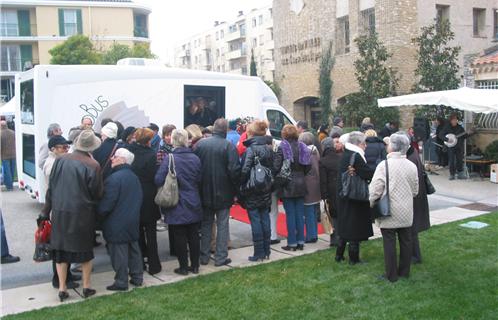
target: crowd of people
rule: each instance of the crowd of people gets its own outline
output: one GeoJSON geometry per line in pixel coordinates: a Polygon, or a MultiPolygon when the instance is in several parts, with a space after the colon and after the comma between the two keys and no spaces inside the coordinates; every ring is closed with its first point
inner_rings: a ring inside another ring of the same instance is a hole
{"type": "Polygon", "coordinates": [[[142,286],[144,270],[152,275],[161,272],[156,229],[158,220],[163,219],[168,226],[170,254],[177,257],[179,266],[173,271],[179,275],[196,274],[203,265],[209,264],[213,252],[214,265],[218,267],[230,264],[229,251],[230,236],[229,219],[232,206],[239,205],[246,209],[250,221],[254,251],[247,259],[254,262],[269,259],[271,255],[270,245],[280,243],[277,231],[278,206],[282,202],[286,217],[287,241],[282,250],[297,251],[318,241],[318,227],[322,210],[327,210],[333,229],[329,244],[336,247],[335,262],[344,262],[347,247],[350,265],[360,264],[360,243],[373,236],[373,205],[388,192],[391,198],[390,216],[376,219],[384,237],[385,277],[390,281],[409,276],[410,264],[422,262],[418,233],[429,228],[429,211],[424,180],[425,173],[417,147],[408,133],[399,132],[396,123],[389,123],[377,133],[370,119],[365,119],[358,131],[343,133],[344,121],[337,116],[329,133],[328,126],[322,126],[317,136],[309,131],[306,121],[285,125],[281,130],[281,141],[273,140],[265,120],[251,119],[228,120],[221,118],[205,128],[191,123],[184,130],[168,123],[160,129],[155,123],[146,128],[125,127],[112,119],[102,119],[100,132],[94,132],[92,119],[86,118],[69,132],[70,139],[65,139],[59,124],[50,124],[47,133],[48,142],[41,147],[38,164],[45,174],[47,189],[45,204],[37,222],[50,220],[52,225],[51,244],[53,260],[53,286],[59,289],[58,297],[62,302],[69,297],[67,289],[79,286],[76,281],[82,279],[84,298],[96,294],[90,283],[97,229],[101,230],[115,275],[114,282],[106,288],[113,291],[126,291],[129,285],[142,286]],[[344,182],[345,174],[361,178],[369,187],[370,199],[356,200],[349,198],[344,182]],[[162,207],[156,203],[157,190],[166,186],[172,175],[177,180],[178,200],[174,206],[162,207]],[[82,277],[71,271],[71,263],[80,265],[82,277]],[[396,255],[396,234],[400,243],[400,258],[398,267],[396,255]]]}

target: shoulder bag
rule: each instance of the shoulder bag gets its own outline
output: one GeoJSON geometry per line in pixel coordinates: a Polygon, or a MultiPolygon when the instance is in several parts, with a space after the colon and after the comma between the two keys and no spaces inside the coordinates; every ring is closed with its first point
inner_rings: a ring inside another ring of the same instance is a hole
{"type": "MultiPolygon", "coordinates": [[[[430,195],[435,193],[436,192],[435,188],[429,178],[427,174],[424,169],[424,171],[423,174],[425,186],[426,187],[426,191],[427,195],[430,195]]],[[[419,181],[419,183],[423,183],[421,182],[419,181]]]]}
{"type": "Polygon", "coordinates": [[[179,199],[179,192],[176,171],[174,158],[173,154],[169,154],[169,159],[168,172],[163,186],[159,188],[155,198],[155,203],[163,208],[171,208],[175,207],[178,203],[179,199]]]}
{"type": "Polygon", "coordinates": [[[375,202],[373,209],[373,218],[376,219],[387,217],[391,216],[390,211],[390,205],[389,184],[389,178],[388,161],[386,158],[385,162],[386,172],[386,194],[375,202]]]}
{"type": "Polygon", "coordinates": [[[251,169],[250,168],[249,178],[245,184],[241,186],[241,193],[246,194],[255,193],[262,194],[266,193],[270,193],[273,185],[273,177],[270,169],[261,164],[258,156],[254,156],[254,163],[251,169]]]}
{"type": "MultiPolygon", "coordinates": [[[[350,200],[363,201],[369,201],[368,183],[358,175],[350,175],[348,170],[344,171],[341,176],[342,189],[341,196],[344,198],[349,198],[350,200]]],[[[350,159],[350,166],[354,166],[355,158],[356,153],[353,153],[350,159]]]]}

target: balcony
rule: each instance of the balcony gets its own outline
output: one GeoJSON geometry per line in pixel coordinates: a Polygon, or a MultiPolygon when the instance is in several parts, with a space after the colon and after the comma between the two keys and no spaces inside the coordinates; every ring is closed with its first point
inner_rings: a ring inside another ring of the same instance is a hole
{"type": "Polygon", "coordinates": [[[31,61],[32,66],[39,64],[39,61],[35,59],[28,60],[24,60],[19,58],[11,59],[4,59],[2,56],[0,63],[0,71],[6,73],[15,73],[19,72],[24,71],[23,68],[26,63],[26,62],[31,61]]]}
{"type": "Polygon", "coordinates": [[[239,30],[232,32],[228,33],[225,37],[226,41],[229,42],[238,40],[245,39],[246,35],[246,33],[245,29],[240,30],[239,28],[239,30]]]}
{"type": "Polygon", "coordinates": [[[16,40],[20,38],[27,37],[37,36],[37,24],[32,24],[24,26],[20,25],[16,23],[0,23],[0,37],[10,40],[10,38],[16,38],[16,40]]]}
{"type": "Polygon", "coordinates": [[[225,58],[228,60],[232,60],[245,58],[247,57],[247,53],[245,48],[241,48],[241,49],[234,50],[227,53],[226,54],[225,58]]]}

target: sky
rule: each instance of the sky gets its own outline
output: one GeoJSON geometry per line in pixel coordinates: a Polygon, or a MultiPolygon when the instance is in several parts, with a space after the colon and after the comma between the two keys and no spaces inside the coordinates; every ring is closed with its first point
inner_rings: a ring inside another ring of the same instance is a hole
{"type": "Polygon", "coordinates": [[[149,31],[150,35],[152,52],[157,55],[163,62],[173,64],[173,55],[175,46],[179,45],[183,40],[200,32],[210,29],[214,25],[214,21],[229,21],[236,18],[238,11],[242,10],[245,14],[252,9],[271,5],[272,0],[180,0],[176,1],[168,0],[134,0],[135,3],[142,4],[149,7],[152,11],[149,22],[149,31]]]}

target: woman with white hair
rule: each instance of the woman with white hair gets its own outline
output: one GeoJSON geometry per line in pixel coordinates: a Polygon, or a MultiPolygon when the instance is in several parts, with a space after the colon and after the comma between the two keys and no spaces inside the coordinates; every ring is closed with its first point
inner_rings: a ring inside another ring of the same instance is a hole
{"type": "Polygon", "coordinates": [[[388,177],[389,191],[389,210],[390,216],[380,218],[376,220],[381,230],[383,238],[385,269],[385,274],[383,277],[392,282],[398,281],[398,277],[409,277],[412,253],[411,232],[411,228],[413,221],[413,199],[418,193],[418,178],[417,167],[411,161],[406,158],[406,153],[410,146],[410,141],[405,133],[399,132],[390,136],[387,159],[378,165],[369,187],[369,195],[370,205],[373,207],[376,201],[386,194],[387,175],[388,177]],[[397,234],[400,246],[400,258],[398,267],[396,252],[396,236],[397,234]],[[386,160],[388,173],[386,176],[386,160]]]}
{"type": "MultiPolygon", "coordinates": [[[[337,247],[335,261],[340,262],[344,260],[345,245],[349,243],[348,251],[349,255],[349,263],[353,265],[360,263],[359,252],[360,246],[360,242],[368,240],[373,234],[368,198],[365,202],[351,199],[346,196],[340,196],[338,199],[338,217],[337,221],[338,227],[338,234],[340,239],[337,247]]],[[[363,181],[367,182],[373,177],[374,170],[368,167],[365,157],[366,137],[364,133],[357,131],[349,133],[339,168],[339,176],[346,171],[353,175],[358,175],[363,181]]],[[[343,195],[343,185],[339,181],[337,191],[339,195],[343,195]]]]}
{"type": "Polygon", "coordinates": [[[174,240],[174,249],[180,265],[174,272],[181,275],[186,275],[190,272],[197,274],[199,270],[200,249],[199,224],[202,219],[202,209],[199,190],[201,179],[201,161],[189,146],[189,133],[183,129],[176,129],[172,131],[171,140],[174,149],[172,153],[166,155],[163,160],[160,168],[155,176],[155,184],[159,187],[163,186],[167,175],[170,170],[175,170],[178,184],[179,198],[177,206],[170,208],[161,208],[165,216],[165,221],[171,229],[174,240]],[[189,267],[188,255],[190,255],[190,265],[189,267]]]}
{"type": "Polygon", "coordinates": [[[141,253],[139,243],[140,210],[143,197],[140,181],[131,168],[134,158],[134,154],[123,148],[116,150],[111,160],[111,165],[112,171],[109,177],[105,180],[104,189],[104,195],[97,209],[97,213],[104,219],[103,224],[103,234],[111,261],[112,266],[115,272],[114,283],[106,288],[107,290],[114,291],[126,291],[128,288],[128,275],[131,277],[130,283],[136,286],[141,286],[143,281],[143,266],[141,253]]]}

